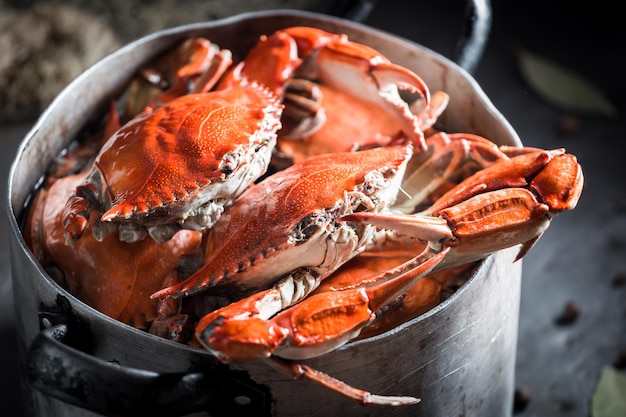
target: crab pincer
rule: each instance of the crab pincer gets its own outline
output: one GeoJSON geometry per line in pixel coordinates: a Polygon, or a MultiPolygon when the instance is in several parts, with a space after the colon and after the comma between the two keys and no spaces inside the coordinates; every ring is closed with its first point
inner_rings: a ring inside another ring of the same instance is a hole
{"type": "Polygon", "coordinates": [[[548,150],[520,150],[518,155],[504,159],[485,168],[468,177],[441,197],[424,212],[406,215],[389,211],[384,213],[353,213],[342,217],[341,221],[364,223],[408,235],[428,242],[432,251],[436,252],[448,247],[453,248],[447,258],[438,265],[435,270],[464,264],[484,258],[497,251],[520,245],[516,260],[521,259],[534,245],[549,226],[552,219],[561,212],[575,207],[581,194],[584,180],[582,170],[574,155],[568,154],[562,149],[548,150]]]}
{"type": "Polygon", "coordinates": [[[420,116],[413,113],[409,103],[403,99],[401,92],[420,97],[421,110],[430,106],[430,93],[428,87],[420,77],[408,68],[393,63],[378,51],[368,46],[349,40],[346,35],[330,33],[316,28],[296,26],[279,30],[268,36],[262,36],[243,61],[234,67],[220,82],[220,86],[236,84],[243,79],[252,79],[267,86],[279,95],[285,107],[282,118],[283,126],[279,132],[275,164],[287,165],[315,154],[366,149],[375,146],[387,145],[400,135],[412,141],[415,149],[421,151],[426,149],[420,116]]]}
{"type": "Polygon", "coordinates": [[[221,361],[262,359],[286,374],[312,380],[364,404],[393,405],[406,405],[418,403],[419,399],[408,396],[403,397],[376,395],[353,387],[319,371],[296,362],[322,355],[338,348],[358,336],[360,332],[377,317],[377,312],[430,272],[447,255],[449,248],[435,254],[424,251],[403,264],[382,273],[372,279],[372,285],[313,294],[294,305],[265,320],[266,312],[260,310],[267,298],[272,298],[272,290],[261,292],[212,312],[201,319],[196,327],[196,339],[208,350],[213,352],[221,361]]]}

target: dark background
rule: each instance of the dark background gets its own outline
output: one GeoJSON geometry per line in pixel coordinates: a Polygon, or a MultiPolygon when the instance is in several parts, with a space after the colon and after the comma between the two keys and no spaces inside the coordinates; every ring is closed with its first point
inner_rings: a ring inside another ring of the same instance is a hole
{"type": "MultiPolygon", "coordinates": [[[[547,148],[565,147],[568,152],[577,155],[585,173],[585,190],[577,208],[556,218],[539,243],[524,259],[519,339],[516,372],[516,387],[525,389],[528,394],[526,406],[514,415],[521,417],[564,416],[586,417],[590,415],[589,403],[601,370],[606,365],[623,366],[626,349],[626,286],[621,278],[626,272],[626,197],[624,193],[626,174],[626,140],[622,115],[626,106],[623,60],[626,48],[623,14],[618,12],[617,3],[606,0],[587,2],[552,1],[500,1],[492,1],[493,24],[484,54],[474,73],[476,79],[496,106],[515,128],[525,145],[547,148]],[[586,78],[604,92],[619,110],[616,118],[575,116],[548,104],[527,85],[520,75],[515,52],[521,46],[549,58],[586,78]],[[555,323],[567,303],[575,303],[580,313],[567,326],[555,323]]],[[[379,2],[364,23],[417,42],[450,58],[464,21],[465,2],[461,0],[427,2],[391,0],[379,2]]],[[[12,303],[7,265],[7,276],[0,276],[0,314],[0,401],[3,416],[20,415],[19,387],[16,382],[17,369],[14,330],[11,325],[12,303]]],[[[19,142],[33,122],[0,125],[0,135],[5,151],[2,156],[5,173],[19,142]]],[[[2,247],[4,263],[8,263],[7,248],[2,247]]],[[[2,227],[7,229],[4,217],[2,227]]]]}

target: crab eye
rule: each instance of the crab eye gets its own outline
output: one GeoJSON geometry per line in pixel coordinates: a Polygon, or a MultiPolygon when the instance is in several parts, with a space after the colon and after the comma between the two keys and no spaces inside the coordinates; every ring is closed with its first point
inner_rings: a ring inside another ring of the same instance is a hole
{"type": "Polygon", "coordinates": [[[384,188],[387,181],[382,173],[378,171],[373,171],[366,174],[364,180],[361,190],[362,193],[369,196],[375,193],[384,188]]]}
{"type": "Polygon", "coordinates": [[[241,155],[237,152],[231,152],[224,155],[221,162],[219,167],[222,173],[227,177],[234,172],[238,168],[241,155]]]}
{"type": "Polygon", "coordinates": [[[328,213],[322,212],[320,213],[315,213],[305,216],[296,226],[292,231],[290,235],[290,241],[300,244],[305,242],[320,229],[321,225],[329,222],[329,218],[328,213]]]}

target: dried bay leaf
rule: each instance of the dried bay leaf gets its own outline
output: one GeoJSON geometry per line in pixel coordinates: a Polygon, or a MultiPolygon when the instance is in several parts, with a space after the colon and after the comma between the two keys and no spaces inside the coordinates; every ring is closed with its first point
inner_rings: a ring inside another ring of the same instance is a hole
{"type": "Polygon", "coordinates": [[[593,115],[611,117],[616,117],[617,111],[615,107],[601,91],[589,81],[578,74],[546,58],[522,48],[518,53],[518,64],[522,76],[529,86],[543,99],[547,102],[565,111],[582,115],[593,115]]]}
{"type": "Polygon", "coordinates": [[[607,366],[602,369],[600,377],[591,399],[591,417],[622,417],[626,416],[626,375],[622,373],[612,366],[607,366]]]}

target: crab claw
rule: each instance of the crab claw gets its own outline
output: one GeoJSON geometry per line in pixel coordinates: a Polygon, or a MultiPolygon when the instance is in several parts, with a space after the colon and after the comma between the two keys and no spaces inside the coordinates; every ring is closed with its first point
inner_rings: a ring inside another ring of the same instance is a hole
{"type": "Polygon", "coordinates": [[[86,230],[89,226],[89,215],[91,211],[89,202],[83,197],[73,195],[67,202],[63,214],[63,225],[65,233],[65,239],[66,245],[71,246],[86,230]]]}
{"type": "MultiPolygon", "coordinates": [[[[412,113],[407,102],[400,97],[399,90],[405,90],[420,96],[424,105],[428,106],[430,99],[429,89],[423,80],[411,70],[391,62],[377,51],[367,46],[348,40],[347,36],[327,32],[316,28],[296,26],[277,31],[270,36],[263,36],[257,44],[248,54],[245,60],[236,66],[221,82],[222,86],[238,83],[245,79],[254,80],[267,87],[281,97],[285,97],[289,85],[296,78],[300,79],[296,83],[302,85],[301,79],[311,80],[320,85],[344,93],[353,99],[358,100],[383,112],[412,140],[415,147],[420,150],[426,149],[419,117],[412,113]]],[[[325,110],[314,102],[307,105],[311,113],[311,118],[317,120],[305,133],[311,134],[323,124],[324,117],[321,113],[325,110]]],[[[302,97],[295,99],[306,108],[306,101],[302,97]]],[[[286,113],[292,106],[286,105],[286,113]]],[[[294,95],[290,95],[291,102],[294,95]]]]}
{"type": "Polygon", "coordinates": [[[159,106],[185,94],[206,92],[215,86],[219,79],[232,63],[232,55],[229,50],[221,49],[215,44],[204,38],[196,37],[188,39],[171,51],[164,54],[140,70],[139,74],[131,82],[128,89],[125,111],[125,117],[130,118],[135,116],[147,108],[159,106]]]}
{"type": "Polygon", "coordinates": [[[336,349],[356,337],[362,329],[376,317],[376,312],[404,292],[418,280],[427,275],[445,258],[450,248],[434,254],[426,250],[398,267],[382,273],[372,280],[375,284],[368,286],[316,293],[309,296],[293,306],[272,316],[271,308],[265,308],[279,299],[278,289],[274,288],[251,296],[212,312],[201,319],[196,327],[196,337],[203,346],[224,361],[237,360],[262,359],[272,356],[295,360],[302,360],[319,356],[336,349]]]}
{"type": "Polygon", "coordinates": [[[298,55],[298,47],[294,39],[286,33],[279,31],[269,36],[262,36],[257,44],[249,51],[244,60],[237,64],[223,77],[218,86],[221,89],[249,81],[254,81],[264,86],[282,98],[286,84],[292,78],[295,71],[302,61],[298,55]]]}
{"type": "MultiPolygon", "coordinates": [[[[554,150],[539,150],[521,154],[511,158],[506,158],[479,171],[467,178],[458,185],[443,195],[429,208],[424,212],[436,215],[443,209],[454,205],[472,196],[496,189],[507,188],[527,187],[531,179],[542,171],[556,156],[565,154],[563,148],[554,150]]],[[[577,175],[567,177],[567,182],[579,183],[581,179],[577,175]]],[[[560,180],[553,185],[560,188],[565,187],[572,187],[560,180]]],[[[545,181],[553,181],[548,177],[545,181]]]]}
{"type": "Polygon", "coordinates": [[[556,156],[530,181],[530,188],[554,211],[573,210],[576,206],[582,192],[584,182],[582,169],[575,156],[570,154],[561,154],[556,156]]]}
{"type": "Polygon", "coordinates": [[[427,86],[419,76],[406,68],[392,63],[375,50],[364,45],[349,41],[345,38],[340,38],[328,43],[318,51],[315,58],[316,64],[316,74],[321,83],[333,88],[348,91],[350,95],[380,109],[395,121],[400,128],[413,142],[416,150],[427,150],[419,120],[410,110],[406,102],[400,97],[399,90],[407,90],[412,93],[419,93],[427,105],[430,101],[430,94],[427,86]]]}
{"type": "Polygon", "coordinates": [[[582,191],[583,183],[582,170],[575,157],[564,153],[564,150],[530,152],[505,159],[486,168],[469,177],[443,196],[424,212],[412,215],[389,213],[354,213],[343,216],[340,220],[368,224],[428,241],[432,250],[436,252],[446,247],[454,248],[449,256],[438,268],[454,266],[481,259],[496,251],[522,244],[516,260],[521,259],[533,246],[548,227],[552,218],[564,210],[574,209],[582,191]]]}

